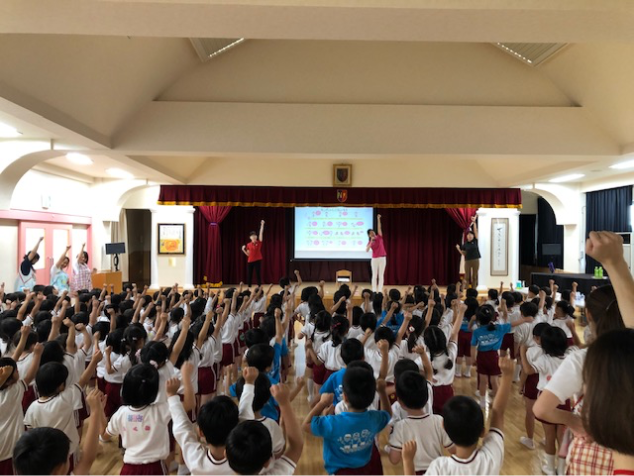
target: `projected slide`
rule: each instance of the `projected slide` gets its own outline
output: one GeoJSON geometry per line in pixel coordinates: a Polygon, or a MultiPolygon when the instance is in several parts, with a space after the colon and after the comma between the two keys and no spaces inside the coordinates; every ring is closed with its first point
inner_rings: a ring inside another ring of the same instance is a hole
{"type": "Polygon", "coordinates": [[[371,252],[364,252],[368,241],[367,230],[373,227],[373,208],[345,207],[296,207],[295,212],[295,233],[294,238],[296,259],[371,259],[371,252]]]}

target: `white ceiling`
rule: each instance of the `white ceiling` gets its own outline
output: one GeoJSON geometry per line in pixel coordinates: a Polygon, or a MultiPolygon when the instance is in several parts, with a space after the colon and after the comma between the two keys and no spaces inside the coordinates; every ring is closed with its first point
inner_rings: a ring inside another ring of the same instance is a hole
{"type": "Polygon", "coordinates": [[[82,149],[93,156],[95,165],[79,168],[62,157],[47,161],[49,166],[103,179],[107,167],[120,167],[143,179],[174,183],[291,184],[328,185],[333,162],[354,162],[358,184],[392,186],[417,184],[435,186],[518,186],[572,173],[583,173],[586,185],[624,175],[607,167],[634,150],[634,35],[634,4],[626,0],[527,0],[521,4],[503,0],[438,2],[433,0],[298,1],[160,0],[49,0],[45,3],[20,0],[3,0],[0,11],[0,121],[17,127],[26,139],[52,139],[55,149],[82,149]],[[572,43],[538,66],[528,66],[492,45],[496,42],[559,42],[572,43]],[[249,38],[245,43],[204,64],[199,60],[188,38],[249,38]]]}

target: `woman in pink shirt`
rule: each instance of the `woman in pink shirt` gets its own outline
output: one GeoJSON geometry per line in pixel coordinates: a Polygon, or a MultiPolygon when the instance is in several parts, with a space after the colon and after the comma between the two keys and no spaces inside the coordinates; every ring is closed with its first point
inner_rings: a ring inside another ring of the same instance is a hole
{"type": "Polygon", "coordinates": [[[383,289],[384,281],[384,276],[386,264],[386,251],[384,246],[381,221],[381,215],[377,215],[377,226],[378,234],[372,229],[368,230],[369,241],[366,247],[366,251],[372,250],[372,258],[371,262],[372,274],[372,292],[378,292],[383,289]]]}

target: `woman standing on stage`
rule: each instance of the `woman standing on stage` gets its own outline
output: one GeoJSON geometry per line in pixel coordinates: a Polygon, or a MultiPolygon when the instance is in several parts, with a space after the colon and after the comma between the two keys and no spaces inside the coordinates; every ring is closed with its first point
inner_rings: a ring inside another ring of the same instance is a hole
{"type": "Polygon", "coordinates": [[[386,265],[386,251],[384,246],[381,221],[381,215],[377,215],[377,228],[378,234],[372,229],[367,230],[369,241],[366,247],[366,252],[372,250],[371,269],[372,267],[372,292],[381,292],[384,285],[384,276],[386,265]]]}
{"type": "Polygon", "coordinates": [[[471,217],[472,227],[467,234],[466,241],[463,245],[456,245],[457,250],[465,257],[465,279],[474,290],[478,285],[478,276],[480,260],[481,257],[478,246],[478,231],[476,221],[476,217],[471,217]]]}
{"type": "Polygon", "coordinates": [[[265,221],[261,220],[260,225],[259,236],[254,230],[250,234],[250,241],[247,245],[243,245],[242,248],[243,253],[248,257],[247,264],[247,281],[248,287],[251,287],[253,271],[255,270],[257,283],[260,287],[262,283],[261,278],[261,263],[263,258],[262,253],[263,232],[265,221]]]}

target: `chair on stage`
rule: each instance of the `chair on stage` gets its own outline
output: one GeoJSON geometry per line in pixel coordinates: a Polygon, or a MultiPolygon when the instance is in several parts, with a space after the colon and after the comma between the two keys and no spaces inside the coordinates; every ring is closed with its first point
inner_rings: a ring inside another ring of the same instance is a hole
{"type": "Polygon", "coordinates": [[[352,281],[352,272],[348,270],[337,270],[335,280],[338,285],[345,284],[351,285],[352,281]]]}

